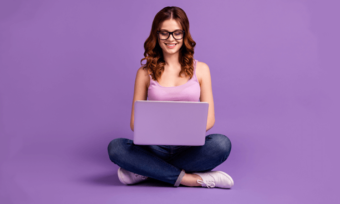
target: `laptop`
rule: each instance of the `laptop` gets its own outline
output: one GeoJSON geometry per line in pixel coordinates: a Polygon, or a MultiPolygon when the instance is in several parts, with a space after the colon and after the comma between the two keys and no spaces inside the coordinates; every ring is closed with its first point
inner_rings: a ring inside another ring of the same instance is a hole
{"type": "Polygon", "coordinates": [[[207,102],[175,101],[165,101],[143,100],[136,100],[134,106],[134,131],[133,142],[137,145],[165,145],[188,146],[201,146],[205,144],[206,129],[209,103],[207,102]]]}

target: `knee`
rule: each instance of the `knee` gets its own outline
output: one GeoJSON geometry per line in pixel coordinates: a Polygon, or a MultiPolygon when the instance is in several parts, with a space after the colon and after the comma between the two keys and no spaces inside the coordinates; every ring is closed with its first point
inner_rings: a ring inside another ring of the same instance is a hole
{"type": "Polygon", "coordinates": [[[120,158],[120,156],[118,156],[124,152],[125,143],[126,144],[128,140],[127,138],[116,138],[111,141],[108,146],[108,151],[109,157],[112,162],[116,161],[117,158],[120,158]]]}
{"type": "Polygon", "coordinates": [[[214,134],[210,135],[213,141],[216,152],[217,151],[221,154],[224,159],[227,159],[231,151],[231,147],[232,147],[230,139],[226,136],[222,134],[214,134]]]}

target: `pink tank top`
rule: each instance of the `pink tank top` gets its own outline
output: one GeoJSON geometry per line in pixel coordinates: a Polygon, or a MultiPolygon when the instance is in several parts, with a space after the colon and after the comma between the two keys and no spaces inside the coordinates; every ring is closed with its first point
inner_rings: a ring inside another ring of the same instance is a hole
{"type": "Polygon", "coordinates": [[[194,71],[193,76],[189,81],[184,84],[178,86],[168,87],[161,86],[158,82],[152,79],[151,75],[149,75],[150,77],[150,85],[148,88],[148,100],[167,101],[199,101],[200,95],[200,86],[198,80],[196,76],[196,65],[198,60],[194,60],[194,71]]]}

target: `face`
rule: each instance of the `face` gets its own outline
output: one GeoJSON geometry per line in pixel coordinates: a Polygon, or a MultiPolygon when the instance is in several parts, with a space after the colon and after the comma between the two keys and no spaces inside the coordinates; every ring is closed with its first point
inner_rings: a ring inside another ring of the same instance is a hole
{"type": "MultiPolygon", "coordinates": [[[[164,54],[173,54],[179,52],[179,51],[183,44],[183,36],[182,39],[178,40],[173,37],[173,35],[177,38],[176,33],[172,33],[174,34],[172,35],[170,35],[168,39],[164,40],[163,40],[158,37],[158,42],[163,51],[164,54]],[[171,44],[175,44],[174,46],[171,44]]],[[[177,23],[174,19],[168,19],[163,22],[160,28],[160,31],[165,31],[172,32],[176,30],[182,30],[182,29],[181,25],[177,23]]]]}

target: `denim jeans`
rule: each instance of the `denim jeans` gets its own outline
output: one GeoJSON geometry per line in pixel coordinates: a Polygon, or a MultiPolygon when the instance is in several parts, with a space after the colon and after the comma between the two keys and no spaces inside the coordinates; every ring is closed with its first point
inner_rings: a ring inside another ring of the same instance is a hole
{"type": "Polygon", "coordinates": [[[185,173],[202,172],[210,171],[225,161],[229,156],[231,149],[231,143],[229,138],[222,134],[208,134],[205,139],[205,144],[202,146],[185,146],[163,145],[135,145],[132,140],[125,138],[116,138],[111,141],[108,146],[108,153],[111,161],[124,169],[134,173],[162,181],[178,187],[185,173]]]}

